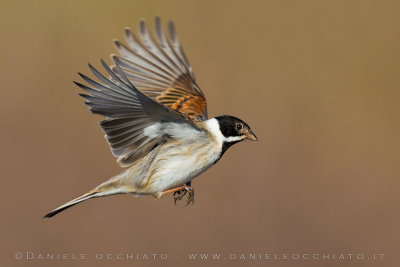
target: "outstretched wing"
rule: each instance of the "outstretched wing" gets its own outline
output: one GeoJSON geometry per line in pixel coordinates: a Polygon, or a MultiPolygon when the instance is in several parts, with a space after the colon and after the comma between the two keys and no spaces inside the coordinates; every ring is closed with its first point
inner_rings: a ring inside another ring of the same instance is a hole
{"type": "Polygon", "coordinates": [[[156,42],[149,32],[143,20],[139,25],[139,30],[140,42],[129,29],[125,29],[125,35],[127,46],[117,40],[113,41],[120,55],[112,55],[114,62],[120,67],[111,66],[112,70],[120,77],[124,73],[131,83],[135,85],[140,91],[154,100],[178,112],[186,114],[193,120],[208,120],[207,109],[205,96],[196,83],[194,74],[180,44],[172,21],[169,22],[169,34],[167,37],[162,28],[160,18],[156,16],[155,23],[156,42]]]}
{"type": "MultiPolygon", "coordinates": [[[[168,138],[163,131],[162,124],[175,123],[178,125],[183,125],[192,130],[199,130],[188,117],[167,107],[156,102],[139,91],[127,78],[120,70],[120,78],[110,69],[104,61],[101,61],[102,65],[110,76],[110,79],[104,76],[89,64],[89,67],[93,74],[100,82],[97,82],[80,73],[79,74],[90,86],[75,82],[75,83],[89,94],[79,94],[85,98],[91,112],[103,115],[107,119],[100,122],[100,124],[114,156],[118,157],[118,161],[121,166],[127,166],[146,154],[159,144],[163,142],[168,138]]],[[[116,69],[120,69],[117,64],[116,69]]]]}

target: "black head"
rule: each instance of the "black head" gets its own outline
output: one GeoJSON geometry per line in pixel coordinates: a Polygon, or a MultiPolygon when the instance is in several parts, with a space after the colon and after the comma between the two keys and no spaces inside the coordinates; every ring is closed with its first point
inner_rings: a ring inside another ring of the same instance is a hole
{"type": "Polygon", "coordinates": [[[258,140],[256,136],[252,131],[249,125],[243,121],[235,117],[231,116],[223,115],[225,116],[219,116],[215,118],[218,121],[220,130],[224,137],[223,148],[223,153],[227,149],[234,144],[244,140],[249,140],[256,141],[258,140]]]}

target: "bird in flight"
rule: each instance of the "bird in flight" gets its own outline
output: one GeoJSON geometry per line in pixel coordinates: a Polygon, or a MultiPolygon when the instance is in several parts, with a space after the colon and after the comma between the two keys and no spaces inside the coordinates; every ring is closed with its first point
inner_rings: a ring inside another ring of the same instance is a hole
{"type": "Polygon", "coordinates": [[[191,185],[191,180],[205,171],[217,162],[229,147],[244,140],[258,140],[247,123],[235,117],[226,115],[208,119],[206,100],[203,93],[197,84],[194,74],[179,41],[172,20],[168,25],[168,35],[164,33],[159,16],[155,18],[155,38],[148,30],[143,19],[139,25],[139,39],[127,28],[125,32],[126,45],[115,39],[114,43],[119,55],[111,55],[113,63],[110,67],[101,59],[101,63],[108,75],[105,76],[89,64],[90,69],[97,81],[83,74],[79,74],[86,84],[74,82],[87,93],[80,94],[91,112],[106,117],[100,124],[112,152],[120,166],[129,168],[101,184],[85,194],[57,208],[43,217],[51,217],[72,206],[88,199],[118,194],[153,195],[156,199],[173,192],[175,203],[188,193],[187,205],[194,202],[194,191],[191,185]]]}

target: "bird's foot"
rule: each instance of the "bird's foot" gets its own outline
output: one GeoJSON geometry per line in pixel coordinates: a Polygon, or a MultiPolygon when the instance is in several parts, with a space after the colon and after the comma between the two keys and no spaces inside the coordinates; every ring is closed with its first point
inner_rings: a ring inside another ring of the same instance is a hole
{"type": "Polygon", "coordinates": [[[180,200],[182,200],[188,193],[188,198],[186,202],[186,206],[190,204],[194,204],[194,190],[190,185],[190,183],[187,183],[181,190],[174,192],[173,196],[175,205],[176,205],[177,201],[180,200]]]}

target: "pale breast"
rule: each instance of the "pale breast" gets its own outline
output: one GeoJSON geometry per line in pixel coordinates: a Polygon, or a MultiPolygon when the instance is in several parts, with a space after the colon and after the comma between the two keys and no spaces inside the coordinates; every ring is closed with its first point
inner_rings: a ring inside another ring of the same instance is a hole
{"type": "Polygon", "coordinates": [[[183,185],[197,176],[212,166],[219,157],[221,151],[215,145],[205,138],[201,138],[193,142],[189,145],[184,142],[176,141],[165,144],[159,150],[152,163],[148,173],[148,181],[143,189],[149,193],[155,193],[179,186],[183,185]]]}
{"type": "Polygon", "coordinates": [[[146,175],[139,179],[134,179],[134,172],[132,172],[132,182],[137,188],[137,193],[152,194],[183,185],[203,172],[213,165],[220,158],[222,146],[221,140],[214,135],[212,129],[216,127],[209,121],[196,123],[203,131],[196,130],[192,128],[189,130],[184,128],[180,129],[171,124],[169,132],[170,136],[174,138],[161,145],[147,155],[143,162],[145,166],[140,167],[146,170],[146,175]]]}

